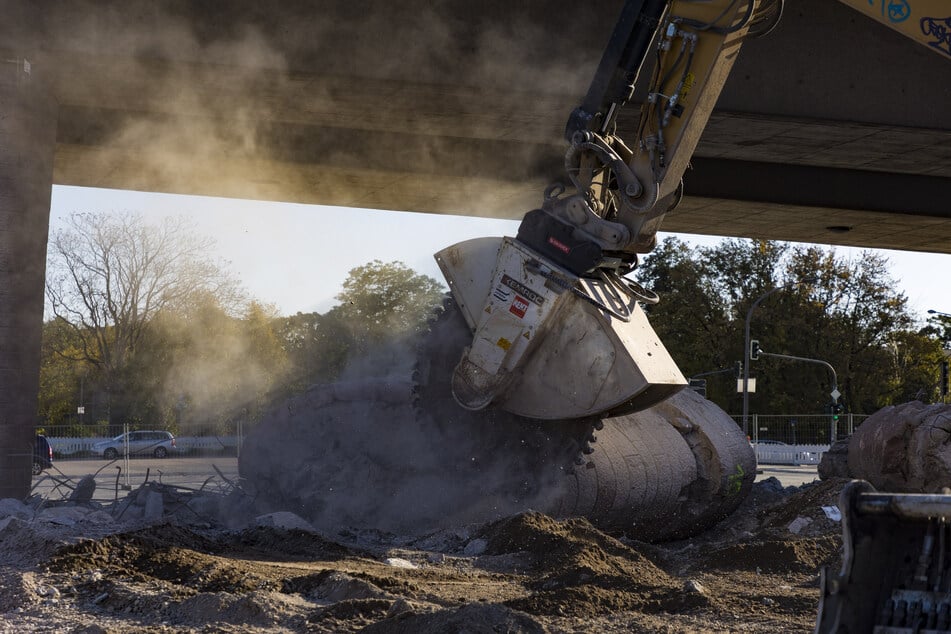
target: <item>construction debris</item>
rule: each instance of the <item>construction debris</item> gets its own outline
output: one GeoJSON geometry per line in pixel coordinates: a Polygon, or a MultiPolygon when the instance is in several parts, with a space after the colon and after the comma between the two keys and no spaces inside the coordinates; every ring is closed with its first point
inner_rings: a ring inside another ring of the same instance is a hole
{"type": "Polygon", "coordinates": [[[840,525],[827,518],[821,507],[834,506],[839,489],[832,483],[785,489],[772,479],[757,484],[739,510],[711,530],[690,540],[657,545],[605,534],[583,519],[558,520],[536,512],[520,513],[484,524],[455,526],[422,536],[353,528],[322,535],[291,512],[260,515],[240,489],[198,491],[147,481],[111,503],[30,498],[26,503],[0,499],[0,631],[56,630],[125,633],[146,631],[339,632],[445,632],[465,627],[473,631],[565,632],[694,631],[799,632],[811,629],[816,613],[818,570],[824,564],[837,565],[840,525]],[[813,518],[800,535],[791,535],[785,527],[797,517],[813,518]]]}
{"type": "Polygon", "coordinates": [[[824,455],[819,467],[819,474],[822,478],[847,477],[869,481],[877,490],[895,492],[928,493],[940,492],[944,487],[951,487],[951,452],[948,447],[951,440],[951,404],[926,404],[916,401],[900,405],[885,407],[863,421],[850,438],[837,443],[824,455]]]}

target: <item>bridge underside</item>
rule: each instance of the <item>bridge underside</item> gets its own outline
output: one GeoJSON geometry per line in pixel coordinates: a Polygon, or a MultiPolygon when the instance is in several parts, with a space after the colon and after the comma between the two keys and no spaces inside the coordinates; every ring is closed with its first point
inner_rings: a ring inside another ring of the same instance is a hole
{"type": "MultiPolygon", "coordinates": [[[[59,110],[54,180],[64,184],[429,212],[516,218],[539,204],[544,186],[563,177],[561,129],[588,83],[622,2],[611,0],[579,13],[575,4],[534,1],[522,3],[447,1],[434,8],[419,0],[392,6],[379,2],[370,13],[339,1],[307,2],[287,0],[264,12],[252,2],[122,2],[122,11],[105,11],[114,1],[51,3],[43,25],[47,37],[36,67],[50,79],[59,110]]],[[[746,43],[686,177],[685,203],[665,220],[664,230],[923,251],[951,252],[951,209],[945,202],[951,187],[951,84],[945,82],[951,62],[843,6],[819,0],[789,0],[782,21],[770,36],[746,43]]],[[[631,111],[620,129],[634,129],[631,111]]]]}

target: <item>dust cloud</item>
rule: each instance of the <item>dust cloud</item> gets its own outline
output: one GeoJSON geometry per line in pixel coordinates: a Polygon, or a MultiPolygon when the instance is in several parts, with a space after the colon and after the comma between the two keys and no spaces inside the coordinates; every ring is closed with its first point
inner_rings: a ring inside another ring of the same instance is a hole
{"type": "Polygon", "coordinates": [[[350,527],[417,533],[500,517],[529,508],[551,511],[566,482],[564,472],[580,448],[575,437],[589,427],[584,423],[546,424],[528,421],[498,411],[466,412],[450,397],[449,382],[452,368],[464,345],[461,330],[437,327],[420,341],[409,339],[372,351],[349,366],[341,382],[318,386],[270,412],[245,441],[239,463],[243,480],[264,508],[296,511],[322,530],[337,531],[350,527]]]}
{"type": "MultiPolygon", "coordinates": [[[[403,208],[416,211],[464,212],[483,215],[517,193],[514,184],[544,165],[560,176],[562,128],[572,102],[582,94],[599,53],[603,28],[591,28],[594,16],[575,16],[570,24],[535,8],[512,7],[511,20],[500,24],[492,11],[459,2],[448,5],[375,3],[371,12],[342,2],[317,3],[287,2],[276,8],[247,2],[159,3],[139,0],[120,3],[78,2],[62,5],[45,17],[46,49],[42,57],[55,77],[55,93],[61,107],[59,145],[63,157],[73,149],[83,156],[82,181],[127,189],[390,208],[387,191],[399,190],[403,208]],[[546,53],[562,38],[593,40],[592,59],[559,60],[546,53]],[[459,192],[455,209],[436,209],[428,177],[441,178],[441,187],[459,192]],[[475,172],[513,182],[511,193],[504,182],[489,187],[471,180],[475,172]],[[394,182],[393,171],[406,170],[408,177],[394,182]],[[495,205],[481,205],[479,201],[492,197],[495,205]],[[105,151],[81,150],[91,145],[105,151]]],[[[515,216],[525,212],[520,199],[507,214],[515,216]]]]}

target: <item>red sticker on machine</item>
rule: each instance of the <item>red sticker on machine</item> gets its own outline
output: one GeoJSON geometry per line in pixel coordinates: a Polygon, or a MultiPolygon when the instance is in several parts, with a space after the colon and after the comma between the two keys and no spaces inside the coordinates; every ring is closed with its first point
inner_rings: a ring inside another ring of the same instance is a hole
{"type": "Polygon", "coordinates": [[[524,318],[526,311],[529,306],[528,300],[525,299],[517,295],[510,307],[510,312],[514,314],[520,318],[524,318]]]}

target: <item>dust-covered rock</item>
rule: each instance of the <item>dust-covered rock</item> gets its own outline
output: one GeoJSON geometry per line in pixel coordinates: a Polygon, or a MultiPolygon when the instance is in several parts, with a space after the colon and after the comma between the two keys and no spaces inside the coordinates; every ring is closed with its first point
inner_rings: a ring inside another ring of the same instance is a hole
{"type": "Polygon", "coordinates": [[[848,448],[848,470],[852,477],[869,481],[877,490],[886,491],[922,493],[937,492],[946,487],[951,487],[951,445],[947,442],[951,434],[951,405],[943,404],[927,405],[918,401],[883,408],[864,421],[853,433],[848,448]]]}

